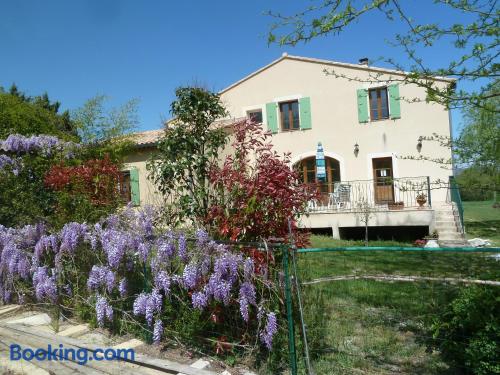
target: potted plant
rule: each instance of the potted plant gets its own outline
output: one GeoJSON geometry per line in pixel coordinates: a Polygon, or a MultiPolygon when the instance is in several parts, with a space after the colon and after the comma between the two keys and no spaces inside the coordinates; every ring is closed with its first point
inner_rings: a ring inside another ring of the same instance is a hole
{"type": "Polygon", "coordinates": [[[388,204],[388,208],[391,210],[402,210],[404,207],[404,202],[402,201],[398,201],[400,202],[389,202],[388,204]]]}
{"type": "Polygon", "coordinates": [[[418,195],[417,193],[416,199],[417,203],[418,203],[420,208],[424,207],[423,206],[427,201],[427,197],[424,193],[420,193],[418,195]]]}

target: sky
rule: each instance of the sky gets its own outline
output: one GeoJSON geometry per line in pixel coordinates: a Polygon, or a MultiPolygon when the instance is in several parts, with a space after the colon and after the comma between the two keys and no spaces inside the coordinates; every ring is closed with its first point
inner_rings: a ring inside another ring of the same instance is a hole
{"type": "MultiPolygon", "coordinates": [[[[37,95],[47,92],[52,100],[60,101],[62,109],[75,109],[97,94],[108,95],[111,105],[120,105],[131,99],[138,99],[139,131],[160,128],[163,120],[170,117],[169,109],[177,86],[200,83],[215,91],[222,89],[279,57],[282,53],[354,63],[361,57],[376,59],[381,56],[389,56],[404,62],[405,55],[385,42],[392,39],[401,25],[387,22],[381,15],[373,14],[349,28],[339,36],[326,37],[292,47],[267,44],[267,34],[274,19],[263,13],[270,11],[292,13],[310,5],[311,1],[253,0],[185,0],[181,1],[97,0],[2,0],[0,4],[0,86],[8,88],[13,82],[28,95],[37,95]]],[[[458,16],[435,11],[414,0],[411,4],[413,14],[440,22],[458,16]]],[[[455,51],[449,45],[430,51],[424,51],[423,55],[432,66],[441,66],[455,51]]],[[[460,113],[455,111],[453,115],[455,128],[461,124],[460,113]]]]}

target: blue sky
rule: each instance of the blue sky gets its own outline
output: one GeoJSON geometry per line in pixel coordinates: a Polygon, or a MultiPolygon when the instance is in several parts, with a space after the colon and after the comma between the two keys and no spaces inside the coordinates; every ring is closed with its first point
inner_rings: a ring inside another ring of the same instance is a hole
{"type": "MultiPolygon", "coordinates": [[[[262,13],[268,10],[292,12],[310,5],[309,1],[254,0],[250,1],[224,0],[215,1],[191,0],[178,1],[88,0],[55,0],[47,1],[7,0],[0,3],[0,86],[9,87],[14,81],[21,90],[31,95],[37,95],[47,91],[52,99],[61,101],[63,109],[73,109],[82,105],[85,100],[98,94],[109,95],[114,106],[133,98],[139,99],[140,129],[152,129],[161,127],[161,118],[169,118],[169,109],[176,87],[196,82],[203,83],[210,89],[219,90],[277,58],[284,53],[356,63],[360,57],[377,58],[383,54],[403,61],[405,55],[384,43],[398,31],[398,25],[386,22],[380,15],[373,14],[338,37],[320,38],[310,43],[293,47],[267,46],[267,35],[272,19],[262,13]]],[[[433,66],[438,66],[454,52],[449,46],[444,47],[423,54],[433,66]]],[[[437,13],[417,2],[412,2],[415,14],[439,21],[451,15],[437,13]]],[[[457,111],[454,115],[455,127],[461,122],[457,111]]]]}

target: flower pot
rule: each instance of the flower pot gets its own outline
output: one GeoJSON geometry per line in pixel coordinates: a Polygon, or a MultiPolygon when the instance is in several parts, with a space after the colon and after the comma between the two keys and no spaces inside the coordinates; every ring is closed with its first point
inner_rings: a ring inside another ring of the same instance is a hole
{"type": "Polygon", "coordinates": [[[428,201],[424,198],[420,198],[422,199],[417,199],[417,203],[419,204],[419,208],[423,208],[424,204],[428,201]]]}

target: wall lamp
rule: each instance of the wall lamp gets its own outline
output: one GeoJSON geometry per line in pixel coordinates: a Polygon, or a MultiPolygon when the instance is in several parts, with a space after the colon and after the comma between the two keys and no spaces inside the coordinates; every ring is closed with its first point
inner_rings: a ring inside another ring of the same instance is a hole
{"type": "Polygon", "coordinates": [[[422,147],[422,143],[423,139],[422,136],[419,136],[417,143],[417,150],[420,154],[422,147]]]}
{"type": "Polygon", "coordinates": [[[357,142],[354,146],[354,155],[357,157],[359,153],[359,146],[357,142]]]}

